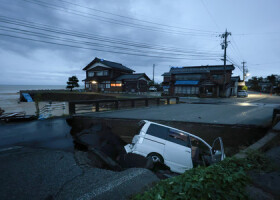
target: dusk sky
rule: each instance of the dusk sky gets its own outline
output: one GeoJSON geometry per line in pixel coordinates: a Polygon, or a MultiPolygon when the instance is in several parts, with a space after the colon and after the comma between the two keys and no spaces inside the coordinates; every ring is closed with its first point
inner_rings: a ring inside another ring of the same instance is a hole
{"type": "Polygon", "coordinates": [[[1,63],[0,84],[29,85],[64,85],[69,77],[76,74],[81,82],[85,77],[85,73],[82,69],[96,57],[120,63],[140,73],[144,72],[152,78],[152,65],[155,64],[155,81],[162,82],[162,73],[169,71],[171,66],[179,66],[222,65],[223,51],[220,44],[223,40],[219,37],[226,29],[232,34],[228,38],[228,64],[234,63],[236,68],[233,75],[241,75],[241,62],[245,61],[251,76],[266,76],[272,74],[280,74],[280,0],[178,0],[174,1],[160,0],[96,0],[92,1],[86,0],[0,0],[0,57],[1,63]]]}

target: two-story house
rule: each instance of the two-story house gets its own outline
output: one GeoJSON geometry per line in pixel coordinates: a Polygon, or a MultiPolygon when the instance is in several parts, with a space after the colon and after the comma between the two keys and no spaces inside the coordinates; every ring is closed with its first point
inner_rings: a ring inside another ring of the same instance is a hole
{"type": "Polygon", "coordinates": [[[86,79],[84,80],[85,84],[85,88],[87,91],[100,92],[146,92],[148,89],[148,83],[150,82],[150,78],[144,73],[133,74],[134,70],[131,69],[119,63],[109,61],[102,59],[96,58],[88,64],[84,69],[82,69],[86,71],[86,79]]]}
{"type": "Polygon", "coordinates": [[[235,69],[233,65],[227,65],[224,67],[223,65],[207,66],[202,66],[180,67],[172,67],[169,72],[163,74],[164,79],[163,80],[163,87],[169,89],[169,95],[179,95],[184,96],[191,95],[205,97],[203,96],[208,96],[217,97],[221,95],[223,90],[225,90],[225,95],[228,96],[231,94],[231,79],[232,71],[235,69]]]}

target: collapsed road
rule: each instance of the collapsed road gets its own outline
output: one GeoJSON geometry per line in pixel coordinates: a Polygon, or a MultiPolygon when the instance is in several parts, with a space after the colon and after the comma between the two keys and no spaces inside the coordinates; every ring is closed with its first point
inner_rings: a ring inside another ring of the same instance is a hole
{"type": "MultiPolygon", "coordinates": [[[[0,168],[1,172],[0,199],[84,199],[126,199],[131,195],[140,191],[162,178],[172,176],[165,166],[155,166],[159,168],[156,174],[151,172],[152,164],[147,158],[136,155],[125,154],[123,147],[127,142],[131,142],[132,136],[140,132],[135,125],[137,121],[127,120],[119,121],[115,120],[103,121],[99,119],[85,118],[71,118],[68,120],[70,127],[66,122],[65,118],[59,118],[40,121],[35,121],[23,123],[13,123],[0,125],[0,168]],[[129,132],[132,134],[129,138],[123,138],[129,132]]],[[[202,127],[203,131],[208,130],[207,135],[212,136],[223,133],[222,138],[226,137],[225,144],[227,148],[230,144],[235,148],[237,148],[236,144],[231,143],[232,138],[237,138],[242,133],[244,142],[244,136],[251,136],[245,141],[252,141],[261,136],[266,132],[266,128],[262,129],[258,127],[237,127],[235,132],[231,134],[225,134],[233,127],[227,126],[215,126],[211,127],[207,124],[207,129],[200,124],[190,124],[193,128],[202,127]]],[[[175,122],[169,125],[185,130],[187,124],[182,125],[175,122]]],[[[205,138],[201,133],[200,137],[205,138]]]]}
{"type": "Polygon", "coordinates": [[[148,187],[153,183],[159,181],[158,177],[151,171],[143,168],[151,168],[153,163],[141,156],[130,154],[124,154],[123,147],[126,143],[119,138],[111,133],[109,127],[100,125],[96,125],[87,130],[84,130],[75,135],[71,131],[64,118],[13,124],[1,124],[0,129],[1,134],[0,151],[0,167],[1,173],[0,180],[0,199],[109,199],[126,199],[130,196],[143,190],[148,187]]]}

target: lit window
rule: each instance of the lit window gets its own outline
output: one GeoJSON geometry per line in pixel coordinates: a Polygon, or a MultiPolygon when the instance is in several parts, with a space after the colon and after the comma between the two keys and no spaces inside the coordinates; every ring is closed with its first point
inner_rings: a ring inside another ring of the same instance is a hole
{"type": "Polygon", "coordinates": [[[117,87],[121,87],[123,85],[120,83],[116,83],[115,86],[117,87]]]}
{"type": "Polygon", "coordinates": [[[111,87],[115,87],[117,85],[115,83],[111,83],[111,87]]]}

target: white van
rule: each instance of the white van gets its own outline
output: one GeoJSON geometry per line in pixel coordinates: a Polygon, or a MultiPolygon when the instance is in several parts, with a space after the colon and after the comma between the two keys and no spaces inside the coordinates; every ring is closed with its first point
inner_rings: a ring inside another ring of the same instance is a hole
{"type": "Polygon", "coordinates": [[[170,167],[170,170],[177,173],[183,173],[197,165],[209,165],[216,162],[223,160],[225,157],[222,139],[219,137],[215,139],[212,146],[211,146],[202,139],[194,135],[184,131],[160,124],[145,120],[144,120],[139,123],[141,129],[139,134],[134,136],[132,143],[125,146],[126,153],[133,153],[152,158],[154,162],[161,162],[170,167]]]}

